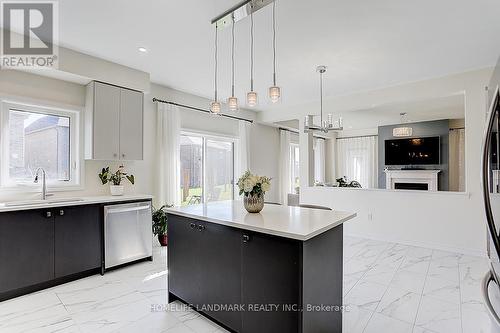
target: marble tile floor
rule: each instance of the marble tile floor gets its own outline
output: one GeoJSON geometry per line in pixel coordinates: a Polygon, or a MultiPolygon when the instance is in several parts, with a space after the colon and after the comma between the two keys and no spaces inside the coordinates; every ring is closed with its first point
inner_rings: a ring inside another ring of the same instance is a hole
{"type": "MultiPolygon", "coordinates": [[[[344,314],[343,333],[366,332],[406,332],[421,333],[490,332],[490,322],[481,299],[480,282],[488,267],[486,259],[458,254],[352,237],[344,237],[344,303],[350,310],[344,314]]],[[[184,333],[227,332],[204,317],[178,303],[166,309],[165,303],[167,291],[166,248],[154,247],[154,262],[144,262],[106,273],[104,276],[97,275],[0,303],[0,332],[65,332],[184,333]]]]}

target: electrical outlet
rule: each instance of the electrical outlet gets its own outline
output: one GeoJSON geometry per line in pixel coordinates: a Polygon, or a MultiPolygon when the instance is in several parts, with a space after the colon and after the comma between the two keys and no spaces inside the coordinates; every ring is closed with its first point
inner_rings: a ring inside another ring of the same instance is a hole
{"type": "Polygon", "coordinates": [[[371,212],[369,212],[368,215],[368,219],[370,222],[373,218],[373,216],[371,212]]]}

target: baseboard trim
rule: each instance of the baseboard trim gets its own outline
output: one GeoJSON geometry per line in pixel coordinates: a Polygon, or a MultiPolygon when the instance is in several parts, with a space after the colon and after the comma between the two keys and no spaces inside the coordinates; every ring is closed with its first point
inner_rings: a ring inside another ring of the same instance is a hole
{"type": "Polygon", "coordinates": [[[446,245],[429,242],[423,242],[411,240],[403,240],[395,238],[389,237],[378,237],[378,236],[356,233],[348,232],[343,233],[348,236],[371,239],[373,240],[389,242],[412,246],[429,248],[439,250],[453,252],[462,254],[467,255],[479,257],[487,257],[486,249],[483,251],[472,249],[455,247],[446,245]]]}

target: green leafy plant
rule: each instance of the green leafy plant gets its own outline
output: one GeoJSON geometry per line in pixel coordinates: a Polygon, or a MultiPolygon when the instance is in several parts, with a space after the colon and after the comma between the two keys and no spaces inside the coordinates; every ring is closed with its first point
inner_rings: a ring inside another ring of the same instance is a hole
{"type": "Polygon", "coordinates": [[[239,195],[252,196],[256,196],[260,197],[266,192],[270,190],[271,182],[271,178],[265,176],[261,176],[253,175],[250,171],[246,171],[239,179],[237,183],[239,190],[239,195]]]}
{"type": "Polygon", "coordinates": [[[122,165],[114,172],[110,172],[110,168],[109,166],[105,168],[102,169],[101,173],[98,175],[103,185],[109,183],[113,185],[117,186],[121,185],[122,180],[127,179],[132,185],[135,183],[135,179],[134,175],[130,175],[125,172],[124,170],[124,166],[122,165]]]}
{"type": "Polygon", "coordinates": [[[153,234],[156,235],[162,235],[166,234],[167,230],[167,215],[164,209],[170,207],[174,206],[172,205],[164,205],[157,209],[156,210],[153,206],[152,216],[152,220],[153,234]]]}

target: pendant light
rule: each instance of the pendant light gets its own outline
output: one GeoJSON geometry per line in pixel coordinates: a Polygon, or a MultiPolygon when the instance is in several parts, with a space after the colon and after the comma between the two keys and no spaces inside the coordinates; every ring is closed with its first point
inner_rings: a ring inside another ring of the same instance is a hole
{"type": "Polygon", "coordinates": [[[276,9],[276,0],[274,0],[273,3],[272,15],[273,33],[273,84],[274,85],[269,88],[269,97],[271,101],[271,102],[275,103],[279,101],[281,96],[281,91],[280,87],[277,86],[276,79],[276,17],[275,13],[276,9]]]}
{"type": "MultiPolygon", "coordinates": [[[[408,137],[412,136],[412,127],[406,126],[403,126],[399,127],[393,128],[393,136],[396,137],[408,137]]],[[[401,112],[403,113],[400,113],[401,124],[405,124],[408,123],[407,117],[407,113],[405,112],[401,112]]]]}
{"type": "Polygon", "coordinates": [[[214,81],[214,100],[210,105],[210,112],[215,114],[219,114],[221,110],[221,105],[219,101],[218,102],[217,89],[217,85],[218,63],[218,28],[216,23],[215,26],[215,54],[214,58],[215,60],[214,81]]]}
{"type": "Polygon", "coordinates": [[[254,89],[254,35],[254,30],[253,9],[253,2],[250,3],[251,8],[251,12],[250,16],[251,22],[251,53],[250,57],[251,63],[250,69],[251,67],[251,75],[250,90],[247,94],[247,106],[251,107],[255,107],[257,105],[258,101],[258,96],[254,89]]]}
{"type": "Polygon", "coordinates": [[[342,117],[339,117],[338,121],[334,123],[332,114],[328,114],[328,117],[326,121],[323,121],[323,74],[327,71],[327,67],[323,65],[317,67],[316,71],[319,73],[320,79],[320,125],[310,124],[309,121],[309,117],[306,116],[305,121],[304,132],[320,131],[326,133],[330,131],[339,130],[343,130],[342,117]]]}
{"type": "Polygon", "coordinates": [[[232,80],[231,97],[227,98],[227,102],[229,110],[233,111],[237,111],[238,109],[238,101],[237,97],[235,97],[235,63],[234,59],[235,47],[235,39],[234,35],[235,25],[234,13],[233,12],[232,33],[232,48],[231,52],[232,56],[231,58],[232,70],[231,69],[232,75],[232,80]]]}

